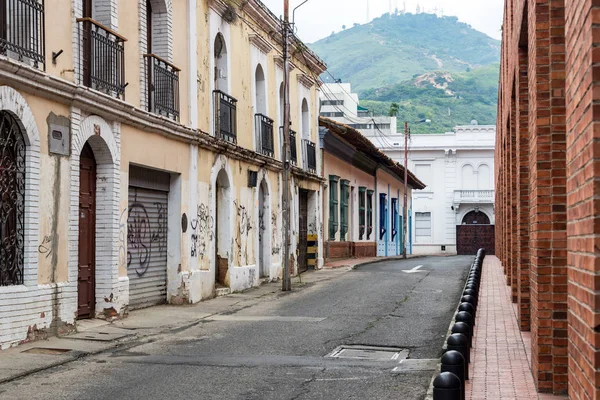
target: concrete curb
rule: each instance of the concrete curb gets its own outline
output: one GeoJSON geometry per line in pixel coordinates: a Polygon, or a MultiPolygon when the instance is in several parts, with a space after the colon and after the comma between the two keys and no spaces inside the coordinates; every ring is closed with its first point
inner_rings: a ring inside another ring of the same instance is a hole
{"type": "MultiPolygon", "coordinates": [[[[452,334],[452,326],[454,325],[456,316],[458,312],[458,307],[461,303],[459,299],[447,331],[442,348],[443,352],[445,352],[447,348],[447,341],[448,337],[452,334]]],[[[436,369],[431,379],[429,387],[426,395],[424,400],[433,400],[433,383],[438,374],[441,372],[441,360],[437,365],[436,369]]],[[[467,283],[469,274],[471,267],[468,268],[467,275],[465,278],[465,282],[463,286],[463,290],[461,293],[465,290],[467,283]]],[[[470,352],[473,349],[469,349],[470,352]]]]}

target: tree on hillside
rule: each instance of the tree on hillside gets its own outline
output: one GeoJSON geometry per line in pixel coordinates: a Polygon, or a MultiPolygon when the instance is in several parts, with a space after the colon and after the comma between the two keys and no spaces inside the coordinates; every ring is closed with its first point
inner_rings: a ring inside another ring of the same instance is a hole
{"type": "Polygon", "coordinates": [[[389,116],[396,116],[399,110],[399,106],[398,103],[394,102],[393,102],[390,107],[389,112],[389,116]]]}
{"type": "Polygon", "coordinates": [[[342,25],[342,29],[345,30],[346,29],[346,25],[342,25]]]}

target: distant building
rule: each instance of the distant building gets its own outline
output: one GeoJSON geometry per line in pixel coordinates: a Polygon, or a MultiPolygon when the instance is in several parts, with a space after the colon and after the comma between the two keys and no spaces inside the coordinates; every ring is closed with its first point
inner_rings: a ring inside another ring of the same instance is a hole
{"type": "MultiPolygon", "coordinates": [[[[409,169],[413,171],[417,177],[428,186],[424,191],[413,191],[413,217],[415,228],[412,233],[413,254],[432,254],[436,253],[461,254],[472,254],[480,247],[485,247],[491,255],[494,249],[494,184],[493,179],[496,126],[479,125],[474,121],[469,125],[455,127],[453,131],[441,134],[427,134],[411,135],[409,142],[409,169]]],[[[378,137],[368,137],[376,146],[395,161],[404,162],[404,135],[399,134],[384,138],[378,137]]]]}
{"type": "Polygon", "coordinates": [[[359,106],[358,94],[351,92],[351,83],[330,83],[322,85],[320,96],[321,103],[320,116],[325,117],[349,126],[357,130],[363,135],[368,137],[381,135],[386,136],[396,134],[397,121],[396,117],[382,116],[373,116],[371,112],[367,109],[359,106]]]}
{"type": "MultiPolygon", "coordinates": [[[[427,187],[421,191],[413,191],[410,219],[413,225],[410,241],[413,254],[434,254],[438,253],[459,254],[473,254],[478,247],[485,247],[489,254],[493,254],[495,217],[493,204],[495,197],[493,176],[496,126],[480,125],[474,119],[470,125],[458,126],[451,132],[439,134],[426,134],[412,135],[409,142],[409,168],[427,187]]],[[[397,132],[397,118],[388,116],[374,116],[359,105],[358,95],[352,92],[350,83],[333,83],[322,86],[320,115],[348,125],[357,130],[394,161],[404,164],[404,134],[397,132]]]]}

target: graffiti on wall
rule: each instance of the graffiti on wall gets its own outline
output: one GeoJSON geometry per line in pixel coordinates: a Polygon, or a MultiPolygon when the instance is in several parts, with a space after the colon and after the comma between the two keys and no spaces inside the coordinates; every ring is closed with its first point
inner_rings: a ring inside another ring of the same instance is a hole
{"type": "Polygon", "coordinates": [[[120,216],[119,223],[119,266],[126,267],[128,258],[127,255],[127,206],[122,211],[120,216]]]}
{"type": "Polygon", "coordinates": [[[152,251],[153,247],[157,249],[160,254],[166,250],[167,228],[167,211],[164,204],[156,202],[152,205],[156,208],[156,216],[154,221],[152,221],[147,210],[145,204],[135,202],[129,206],[127,222],[127,269],[133,268],[139,277],[144,276],[148,270],[152,257],[152,251]]]}
{"type": "Polygon", "coordinates": [[[207,252],[209,245],[214,239],[214,219],[210,214],[208,206],[201,204],[197,208],[196,217],[190,220],[191,236],[191,257],[199,257],[203,259],[207,252]]]}
{"type": "Polygon", "coordinates": [[[235,200],[234,205],[236,210],[237,220],[237,229],[238,231],[235,240],[240,265],[246,265],[248,261],[248,240],[250,232],[252,229],[251,216],[246,207],[240,204],[235,200]]]}
{"type": "Polygon", "coordinates": [[[38,252],[41,254],[45,255],[45,258],[51,257],[50,256],[52,252],[52,236],[50,235],[45,235],[43,239],[41,244],[38,247],[38,252]]]}

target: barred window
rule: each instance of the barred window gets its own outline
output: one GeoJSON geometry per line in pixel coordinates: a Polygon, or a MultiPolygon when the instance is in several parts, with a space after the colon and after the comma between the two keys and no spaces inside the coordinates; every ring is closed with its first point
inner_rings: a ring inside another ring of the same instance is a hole
{"type": "Polygon", "coordinates": [[[7,112],[0,111],[0,286],[6,286],[23,284],[24,272],[24,262],[25,184],[25,164],[26,144],[20,127],[15,118],[7,112]]]}

